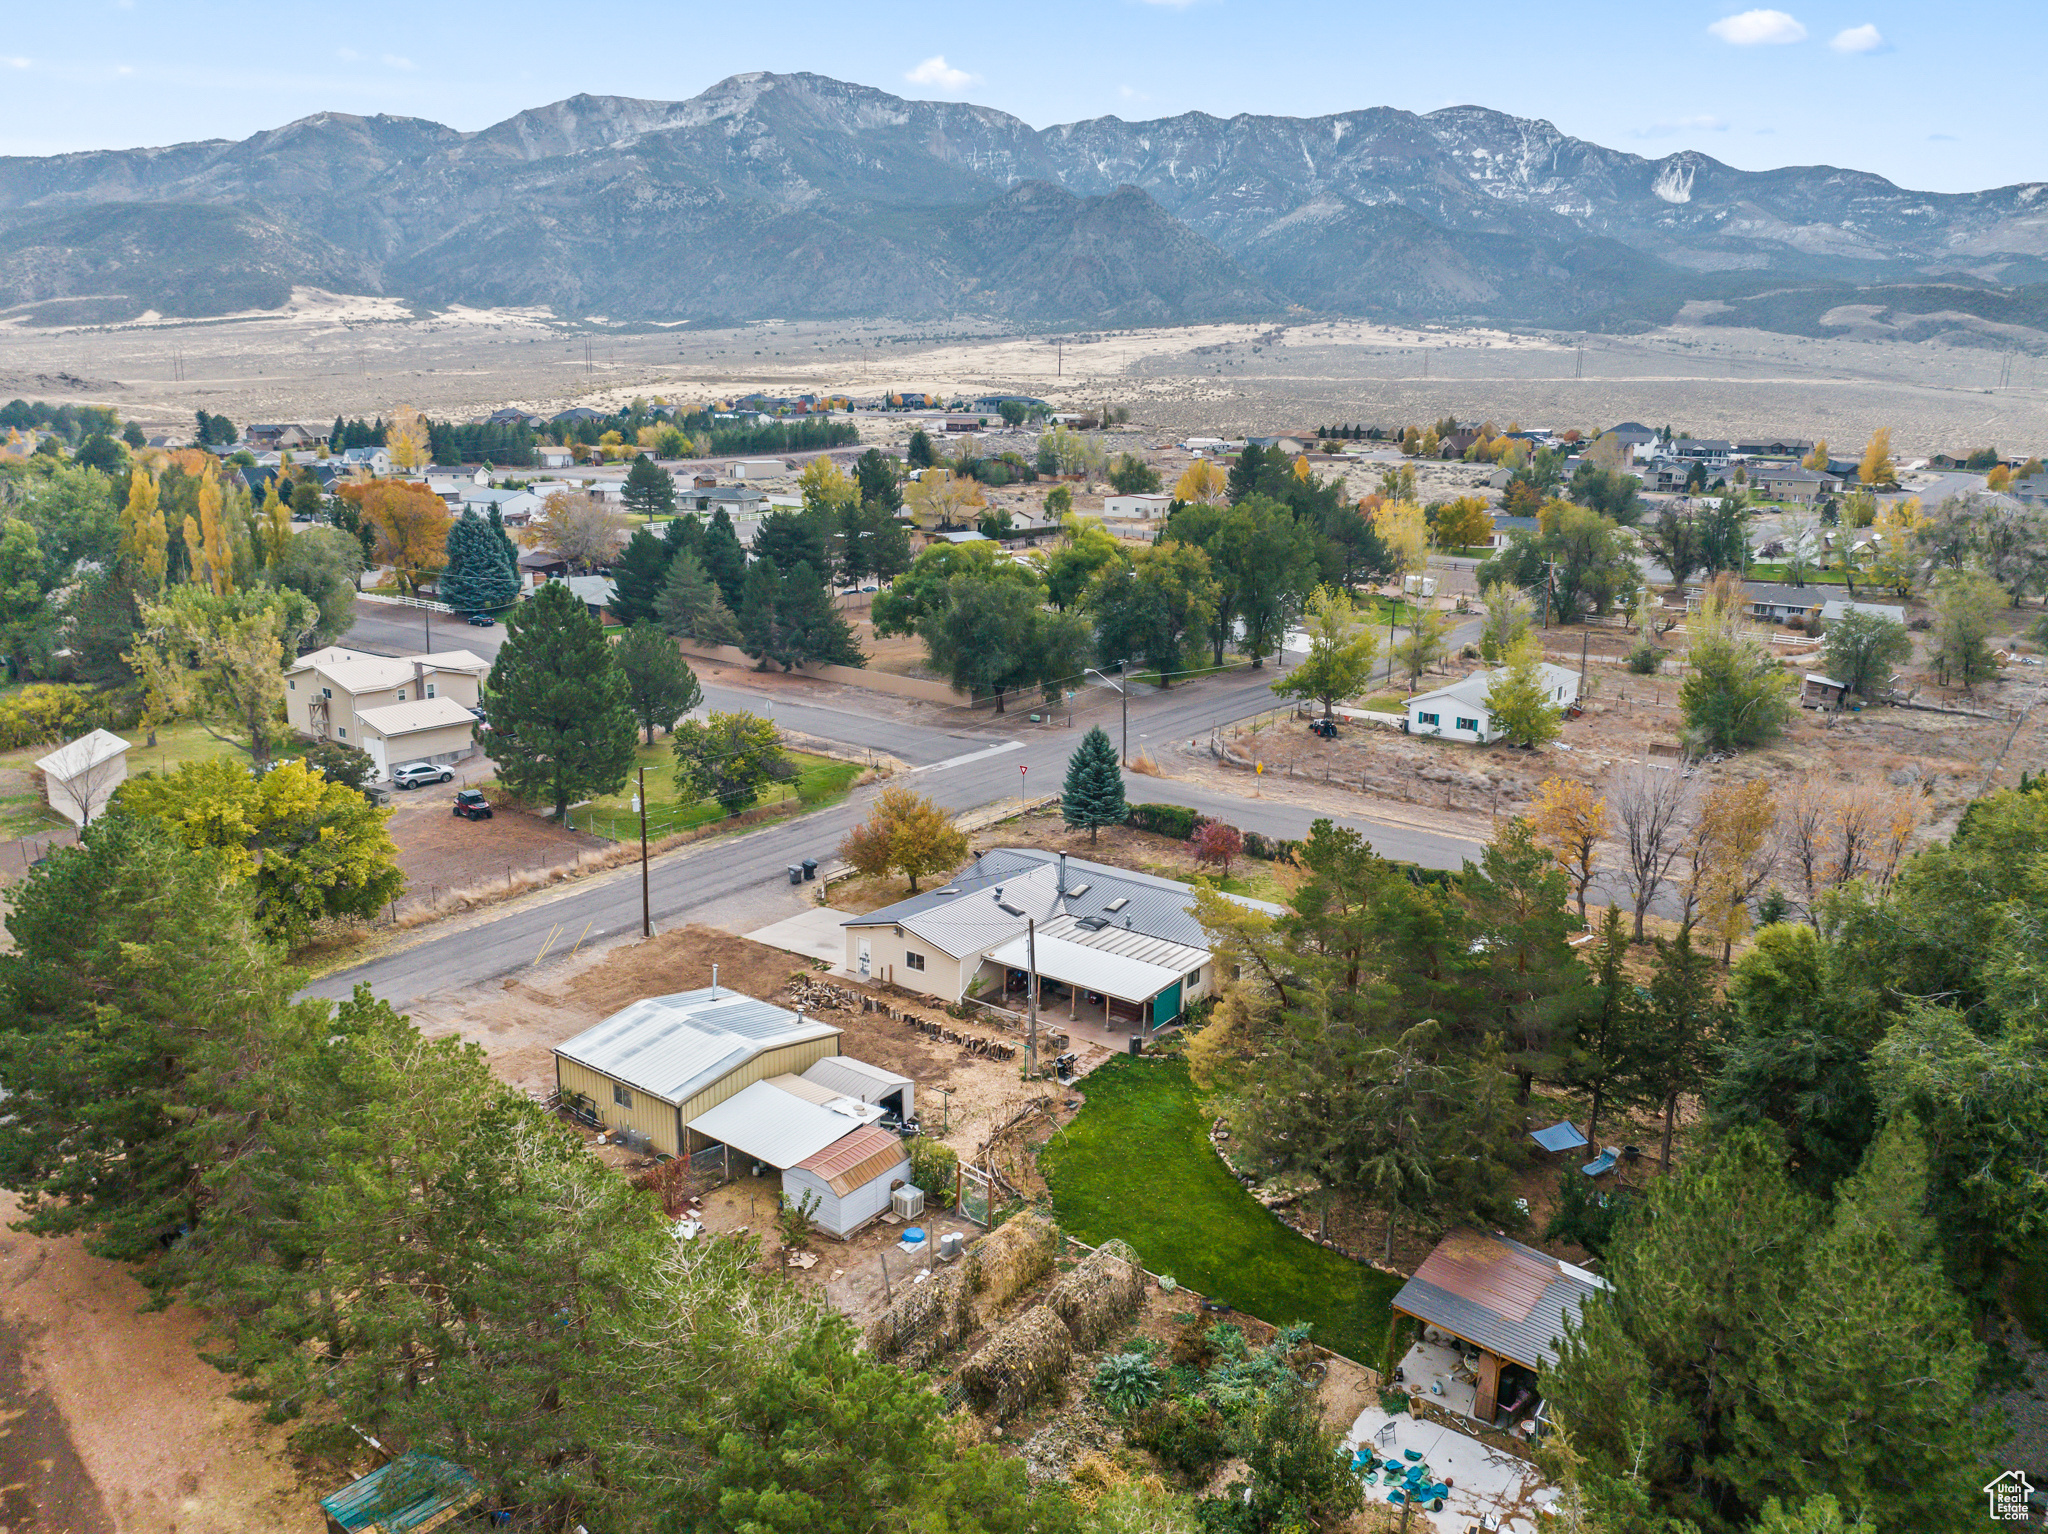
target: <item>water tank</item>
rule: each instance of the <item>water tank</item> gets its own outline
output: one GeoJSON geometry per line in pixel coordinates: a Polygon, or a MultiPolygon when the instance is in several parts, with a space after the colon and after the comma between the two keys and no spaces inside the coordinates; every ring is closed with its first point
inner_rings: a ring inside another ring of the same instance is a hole
{"type": "Polygon", "coordinates": [[[924,1191],[913,1186],[905,1186],[894,1190],[891,1195],[891,1208],[896,1215],[904,1219],[914,1218],[922,1214],[924,1207],[924,1191]]]}
{"type": "Polygon", "coordinates": [[[964,1249],[965,1237],[962,1232],[944,1232],[939,1239],[938,1251],[942,1260],[950,1261],[959,1257],[964,1249]]]}

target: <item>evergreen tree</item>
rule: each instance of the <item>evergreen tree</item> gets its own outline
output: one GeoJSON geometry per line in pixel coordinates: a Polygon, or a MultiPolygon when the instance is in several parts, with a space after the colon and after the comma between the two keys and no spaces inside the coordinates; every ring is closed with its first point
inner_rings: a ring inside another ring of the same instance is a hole
{"type": "Polygon", "coordinates": [[[1062,794],[1062,815],[1068,827],[1089,829],[1091,843],[1095,842],[1100,826],[1122,824],[1129,815],[1116,745],[1099,725],[1087,733],[1071,757],[1062,794]]]}
{"type": "Polygon", "coordinates": [[[624,786],[634,753],[636,730],[624,680],[598,621],[563,583],[545,583],[507,617],[507,637],[481,692],[491,727],[490,753],[506,786],[520,797],[552,802],[554,818],[561,820],[574,799],[617,792],[624,786]]]}
{"type": "Polygon", "coordinates": [[[772,512],[762,520],[753,543],[754,559],[771,561],[786,580],[799,565],[807,565],[822,578],[829,570],[825,532],[819,522],[804,510],[786,509],[772,512]]]}
{"type": "Polygon", "coordinates": [[[623,503],[628,513],[652,518],[672,513],[675,506],[675,491],[673,477],[656,464],[652,457],[644,454],[635,457],[626,477],[623,489],[623,503]]]}
{"type": "Polygon", "coordinates": [[[1528,821],[1516,817],[1500,826],[1476,865],[1467,861],[1458,887],[1471,940],[1467,982],[1484,994],[1488,1028],[1501,1036],[1509,1067],[1519,1081],[1519,1102],[1526,1106],[1535,1077],[1555,1081],[1563,1075],[1573,1023],[1590,1005],[1585,970],[1567,942],[1578,925],[1569,909],[1567,876],[1546,850],[1536,843],[1528,821]]]}
{"type": "Polygon", "coordinates": [[[737,615],[741,633],[740,648],[758,662],[758,669],[767,670],[771,662],[788,667],[790,662],[780,622],[782,607],[782,580],[774,564],[767,560],[758,560],[750,566],[746,576],[742,601],[737,615]]]}
{"type": "Polygon", "coordinates": [[[662,627],[673,637],[703,640],[700,625],[713,604],[720,601],[718,590],[696,555],[682,551],[671,560],[657,604],[657,614],[662,627]]]}
{"type": "Polygon", "coordinates": [[[706,530],[700,555],[705,568],[717,584],[728,608],[738,611],[743,605],[743,590],[748,572],[748,560],[724,508],[720,507],[713,514],[706,530]]]}
{"type": "Polygon", "coordinates": [[[932,441],[924,429],[920,428],[912,432],[906,448],[906,461],[911,469],[931,468],[936,460],[932,441]]]}
{"type": "Polygon", "coordinates": [[[671,562],[679,553],[688,552],[701,557],[704,539],[704,524],[695,514],[683,513],[670,518],[664,529],[662,541],[667,555],[671,562]]]}
{"type": "Polygon", "coordinates": [[[1718,1047],[1724,1008],[1716,994],[1713,959],[1709,953],[1692,949],[1689,932],[1682,928],[1675,941],[1657,940],[1657,954],[1647,1004],[1652,1024],[1630,1074],[1645,1098],[1662,1104],[1664,1121],[1660,1162],[1669,1170],[1678,1101],[1682,1095],[1697,1094],[1706,1086],[1709,1061],[1718,1047]]]}
{"type": "Polygon", "coordinates": [[[865,668],[868,657],[860,648],[850,624],[833,605],[831,596],[810,565],[799,562],[783,579],[777,602],[776,621],[786,653],[785,670],[796,664],[817,663],[865,668]]]}
{"type": "Polygon", "coordinates": [[[510,572],[516,586],[519,580],[518,561],[518,551],[505,526],[499,508],[493,504],[485,519],[501,563],[510,572]]]}
{"type": "Polygon", "coordinates": [[[869,448],[855,461],[854,469],[859,501],[863,507],[879,507],[891,517],[902,508],[902,500],[895,464],[876,448],[869,448]]]}
{"type": "Polygon", "coordinates": [[[505,562],[498,541],[489,524],[472,509],[468,509],[450,526],[447,535],[447,566],[437,582],[441,600],[460,610],[476,613],[508,606],[518,595],[517,571],[505,562]]]}
{"type": "Polygon", "coordinates": [[[631,709],[645,731],[647,744],[653,744],[655,729],[671,730],[676,720],[703,702],[701,685],[679,651],[673,639],[645,620],[634,625],[614,650],[625,681],[631,709]]]}
{"type": "Polygon", "coordinates": [[[635,530],[621,553],[610,566],[615,588],[610,610],[628,627],[654,620],[668,572],[669,554],[665,544],[643,525],[635,530]]]}

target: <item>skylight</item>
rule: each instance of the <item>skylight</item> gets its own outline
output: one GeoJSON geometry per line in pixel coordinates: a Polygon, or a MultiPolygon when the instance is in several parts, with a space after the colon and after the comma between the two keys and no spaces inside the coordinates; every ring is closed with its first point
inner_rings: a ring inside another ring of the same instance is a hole
{"type": "Polygon", "coordinates": [[[1128,897],[1119,897],[1104,906],[1104,911],[1115,912],[1122,910],[1124,906],[1128,904],[1128,897]]]}

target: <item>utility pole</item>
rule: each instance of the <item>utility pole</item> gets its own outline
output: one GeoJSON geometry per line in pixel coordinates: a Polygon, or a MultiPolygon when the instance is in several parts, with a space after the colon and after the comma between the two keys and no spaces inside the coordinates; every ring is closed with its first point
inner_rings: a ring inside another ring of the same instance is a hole
{"type": "Polygon", "coordinates": [[[637,799],[639,808],[640,828],[643,909],[643,938],[651,938],[652,934],[648,851],[647,804],[645,796],[645,766],[638,769],[637,799]]]}
{"type": "Polygon", "coordinates": [[[1589,625],[1582,624],[1582,652],[1580,676],[1581,692],[1585,690],[1587,672],[1590,631],[1589,625]]]}
{"type": "Polygon", "coordinates": [[[1029,1021],[1027,1037],[1027,1079],[1035,1080],[1037,1076],[1037,1052],[1039,979],[1035,961],[1035,918],[1027,918],[1028,997],[1029,1021]]]}

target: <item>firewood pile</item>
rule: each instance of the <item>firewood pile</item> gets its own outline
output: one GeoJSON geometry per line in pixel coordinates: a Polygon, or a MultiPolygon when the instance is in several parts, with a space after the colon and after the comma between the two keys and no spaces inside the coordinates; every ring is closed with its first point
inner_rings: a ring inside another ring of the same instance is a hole
{"type": "Polygon", "coordinates": [[[794,980],[785,991],[791,1005],[798,1010],[809,1013],[828,1011],[862,1011],[864,998],[854,991],[820,980],[805,977],[794,980]]]}

